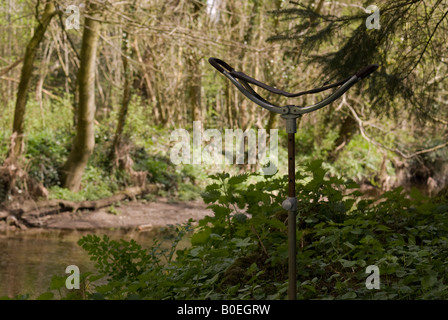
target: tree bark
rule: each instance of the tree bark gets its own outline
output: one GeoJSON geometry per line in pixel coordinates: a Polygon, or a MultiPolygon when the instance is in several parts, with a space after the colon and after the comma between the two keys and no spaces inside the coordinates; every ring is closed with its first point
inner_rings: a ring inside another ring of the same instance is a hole
{"type": "Polygon", "coordinates": [[[80,55],[81,59],[80,68],[78,72],[79,98],[79,103],[77,111],[77,121],[76,134],[71,151],[65,164],[62,170],[62,178],[63,186],[73,191],[79,191],[81,183],[81,179],[89,158],[93,151],[94,147],[94,129],[95,101],[95,78],[96,56],[101,25],[97,19],[99,15],[96,5],[90,3],[89,9],[90,13],[85,19],[85,25],[83,33],[82,46],[80,55]]]}
{"type": "Polygon", "coordinates": [[[341,152],[349,143],[357,131],[358,129],[358,125],[356,121],[350,116],[346,117],[341,126],[339,132],[338,137],[335,142],[335,148],[329,155],[327,160],[331,163],[335,162],[338,158],[338,157],[341,152]]]}
{"type": "Polygon", "coordinates": [[[227,112],[227,121],[230,127],[230,128],[234,128],[233,115],[232,111],[233,109],[232,103],[233,103],[231,95],[231,90],[230,86],[228,82],[226,82],[225,87],[225,101],[227,112]]]}
{"type": "Polygon", "coordinates": [[[128,54],[132,59],[133,54],[133,50],[129,49],[129,35],[127,31],[123,31],[122,48],[122,61],[123,67],[124,87],[122,99],[121,108],[119,114],[117,126],[113,141],[113,143],[110,151],[112,167],[118,167],[118,162],[123,132],[125,127],[129,104],[131,99],[131,88],[133,81],[133,71],[129,67],[128,58],[128,54]]]}
{"type": "Polygon", "coordinates": [[[45,6],[44,12],[33,36],[29,42],[26,49],[22,67],[20,80],[17,93],[17,97],[15,109],[12,133],[16,137],[14,142],[10,148],[8,157],[9,157],[13,163],[23,152],[23,143],[24,125],[27,99],[34,63],[39,46],[44,37],[45,32],[53,17],[57,13],[54,1],[49,1],[45,6]]]}
{"type": "Polygon", "coordinates": [[[151,82],[151,71],[149,67],[148,68],[145,61],[144,61],[140,51],[137,38],[135,38],[133,44],[133,49],[136,55],[136,57],[141,67],[141,71],[143,75],[144,83],[146,86],[146,92],[148,99],[152,102],[152,106],[154,113],[154,124],[160,124],[160,115],[156,106],[157,104],[157,99],[155,91],[151,82]]]}
{"type": "Polygon", "coordinates": [[[201,72],[199,64],[199,59],[195,58],[195,52],[191,52],[187,57],[187,62],[189,73],[188,90],[187,88],[189,104],[191,106],[192,116],[192,121],[202,121],[202,117],[201,94],[201,85],[202,79],[201,72]]]}

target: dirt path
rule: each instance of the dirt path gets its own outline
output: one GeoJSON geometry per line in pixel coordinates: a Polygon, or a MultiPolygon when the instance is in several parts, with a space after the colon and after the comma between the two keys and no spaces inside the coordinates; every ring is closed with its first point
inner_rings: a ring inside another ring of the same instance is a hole
{"type": "Polygon", "coordinates": [[[115,207],[107,207],[93,211],[88,211],[66,212],[46,216],[38,218],[39,228],[52,229],[84,230],[107,228],[117,228],[147,230],[172,224],[182,223],[187,221],[191,218],[197,221],[207,215],[213,215],[212,210],[206,209],[206,205],[200,200],[172,203],[168,202],[164,199],[157,199],[157,202],[125,201],[119,206],[115,207]]]}

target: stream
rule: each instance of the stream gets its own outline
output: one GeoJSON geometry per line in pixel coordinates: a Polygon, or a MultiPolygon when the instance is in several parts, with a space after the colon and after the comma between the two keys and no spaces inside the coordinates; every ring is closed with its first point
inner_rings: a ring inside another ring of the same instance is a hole
{"type": "MultiPolygon", "coordinates": [[[[5,296],[14,297],[20,294],[29,294],[29,299],[34,299],[44,292],[49,291],[52,275],[70,276],[64,272],[68,265],[75,265],[79,267],[81,273],[89,271],[94,272],[94,262],[90,261],[87,253],[76,243],[83,235],[94,234],[101,236],[106,234],[112,239],[118,240],[120,239],[129,240],[133,239],[144,247],[149,247],[155,238],[162,239],[164,234],[159,228],[143,232],[135,230],[115,229],[103,229],[86,231],[37,229],[24,232],[8,232],[0,233],[0,297],[5,296]]],[[[184,248],[187,244],[188,239],[184,239],[179,246],[184,248]]]]}

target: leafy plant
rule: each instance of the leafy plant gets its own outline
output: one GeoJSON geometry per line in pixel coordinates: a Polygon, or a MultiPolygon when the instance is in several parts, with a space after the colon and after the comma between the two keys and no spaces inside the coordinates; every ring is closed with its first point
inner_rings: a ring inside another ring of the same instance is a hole
{"type": "MultiPolygon", "coordinates": [[[[257,174],[230,175],[223,173],[210,176],[213,182],[206,187],[202,197],[214,214],[201,219],[193,229],[191,221],[183,226],[177,226],[169,249],[162,249],[158,241],[145,250],[134,241],[114,241],[106,237],[84,236],[78,243],[92,256],[100,276],[106,276],[108,283],[96,286],[91,285],[85,296],[91,299],[286,299],[287,281],[287,215],[280,205],[286,194],[287,177],[265,176],[255,183],[248,182],[257,174]],[[191,238],[191,247],[178,249],[179,240],[187,236],[191,238]]],[[[299,207],[297,218],[297,257],[298,299],[448,299],[448,231],[448,204],[431,201],[414,189],[409,195],[398,189],[388,192],[376,203],[371,200],[357,201],[358,192],[348,192],[354,189],[355,183],[334,177],[329,177],[319,161],[313,161],[296,173],[299,207]],[[377,265],[380,271],[380,290],[366,289],[366,267],[370,265],[377,265]]]]}

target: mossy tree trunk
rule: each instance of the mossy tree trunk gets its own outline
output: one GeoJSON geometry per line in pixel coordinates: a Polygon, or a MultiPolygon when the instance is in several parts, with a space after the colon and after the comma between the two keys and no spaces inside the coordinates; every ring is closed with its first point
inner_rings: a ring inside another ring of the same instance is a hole
{"type": "Polygon", "coordinates": [[[95,78],[96,56],[101,25],[97,20],[99,16],[97,6],[91,2],[89,5],[89,14],[85,19],[85,25],[83,33],[81,53],[80,56],[81,60],[78,74],[79,96],[79,104],[77,110],[77,121],[76,134],[71,151],[65,164],[62,170],[62,180],[63,186],[73,191],[79,191],[82,177],[89,158],[93,151],[94,147],[94,127],[95,103],[95,78]]]}
{"type": "Polygon", "coordinates": [[[26,48],[20,80],[18,87],[13,123],[12,134],[14,138],[10,147],[9,154],[9,159],[14,162],[23,153],[23,149],[24,139],[23,141],[25,116],[28,93],[33,71],[34,63],[39,47],[39,46],[43,39],[47,28],[55,14],[57,13],[54,1],[48,1],[45,6],[44,12],[34,33],[26,48]]]}

